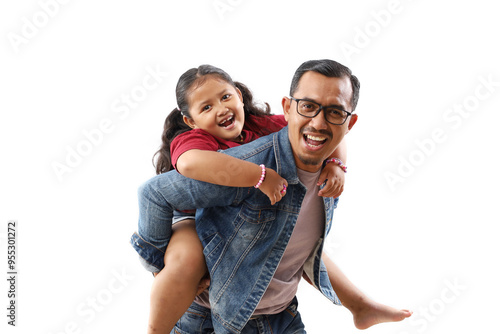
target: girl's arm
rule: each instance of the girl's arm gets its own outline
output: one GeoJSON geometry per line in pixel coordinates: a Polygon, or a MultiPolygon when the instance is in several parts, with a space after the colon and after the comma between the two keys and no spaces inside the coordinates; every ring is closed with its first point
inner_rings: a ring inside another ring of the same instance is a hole
{"type": "MultiPolygon", "coordinates": [[[[318,185],[320,185],[327,181],[325,187],[319,191],[318,195],[325,197],[339,197],[343,191],[344,184],[345,180],[345,173],[339,166],[334,163],[328,163],[324,168],[320,175],[318,182],[318,185]]],[[[347,154],[347,146],[344,138],[333,153],[328,158],[337,158],[341,160],[345,165],[347,154]]]]}
{"type": "MultiPolygon", "coordinates": [[[[261,178],[262,170],[259,165],[230,156],[223,153],[212,151],[193,149],[185,152],[177,159],[176,168],[179,173],[189,178],[219,185],[235,187],[251,187],[256,185],[261,178]]],[[[266,168],[266,175],[263,183],[259,188],[262,192],[268,196],[272,205],[280,200],[284,194],[281,193],[283,186],[288,186],[287,181],[279,176],[273,169],[266,168]]]]}

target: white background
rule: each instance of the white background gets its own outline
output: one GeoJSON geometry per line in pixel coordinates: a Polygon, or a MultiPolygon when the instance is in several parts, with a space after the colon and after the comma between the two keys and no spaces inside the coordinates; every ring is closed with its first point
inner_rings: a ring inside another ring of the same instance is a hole
{"type": "MultiPolygon", "coordinates": [[[[149,293],[152,277],[142,269],[128,241],[137,224],[136,188],[155,173],[150,160],[159,145],[164,118],[175,107],[174,88],[180,73],[204,63],[219,66],[250,87],[259,100],[268,101],[275,113],[281,113],[280,99],[287,94],[293,72],[305,59],[332,58],[350,67],[362,82],[357,124],[348,135],[348,175],[327,250],[350,279],[375,301],[415,311],[411,321],[374,326],[365,333],[472,333],[497,331],[498,325],[498,233],[498,163],[500,87],[498,13],[491,1],[285,1],[240,0],[202,1],[21,1],[1,3],[0,121],[1,169],[0,175],[1,277],[7,276],[7,221],[18,220],[18,246],[17,327],[7,326],[7,279],[0,284],[1,328],[9,333],[144,333],[147,324],[149,293]],[[140,88],[149,71],[161,72],[154,90],[140,88]],[[68,158],[70,150],[85,152],[80,160],[68,158]],[[138,98],[127,108],[122,99],[133,94],[138,98]],[[104,122],[108,122],[101,137],[94,131],[104,122]],[[53,170],[56,164],[67,166],[63,173],[53,170]],[[85,133],[94,133],[94,144],[90,145],[85,133]]],[[[309,333],[358,333],[346,308],[334,306],[305,284],[299,290],[299,307],[309,333]]]]}

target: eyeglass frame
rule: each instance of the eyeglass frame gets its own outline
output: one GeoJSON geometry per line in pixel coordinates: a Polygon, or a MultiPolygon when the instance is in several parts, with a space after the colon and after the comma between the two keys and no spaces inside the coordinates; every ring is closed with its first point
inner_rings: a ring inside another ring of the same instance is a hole
{"type": "Polygon", "coordinates": [[[324,113],[325,121],[333,125],[342,125],[346,122],[347,118],[353,114],[352,112],[348,112],[348,111],[337,106],[328,106],[324,107],[324,106],[312,100],[308,99],[299,99],[295,98],[292,96],[288,97],[292,100],[296,101],[297,104],[296,109],[297,113],[302,116],[308,118],[313,118],[317,116],[320,112],[326,108],[334,108],[344,112],[347,114],[342,123],[338,124],[329,121],[324,113]],[[300,101],[305,101],[313,103],[319,106],[319,108],[315,115],[309,116],[301,114],[299,111],[298,105],[300,101]]]}

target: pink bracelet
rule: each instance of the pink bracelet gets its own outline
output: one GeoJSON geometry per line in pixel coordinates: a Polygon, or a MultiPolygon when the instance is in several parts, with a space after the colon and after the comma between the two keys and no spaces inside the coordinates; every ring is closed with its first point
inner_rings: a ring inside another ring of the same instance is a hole
{"type": "Polygon", "coordinates": [[[266,172],[265,166],[266,165],[262,164],[260,166],[262,170],[261,176],[259,181],[258,182],[254,187],[257,188],[259,188],[263,182],[265,178],[266,172]]]}
{"type": "Polygon", "coordinates": [[[345,165],[344,164],[340,159],[336,158],[333,158],[326,160],[326,163],[333,162],[335,162],[346,174],[347,170],[347,166],[345,165]]]}

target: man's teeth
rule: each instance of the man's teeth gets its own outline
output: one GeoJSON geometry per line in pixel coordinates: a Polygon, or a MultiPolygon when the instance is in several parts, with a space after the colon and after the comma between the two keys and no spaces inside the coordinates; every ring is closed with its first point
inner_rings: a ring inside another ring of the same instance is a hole
{"type": "Polygon", "coordinates": [[[310,135],[306,135],[306,138],[311,140],[318,141],[323,141],[327,139],[323,137],[318,137],[310,135]]]}
{"type": "Polygon", "coordinates": [[[326,142],[327,138],[326,137],[322,137],[310,135],[304,135],[304,139],[307,145],[311,147],[318,147],[322,145],[326,142]]]}

